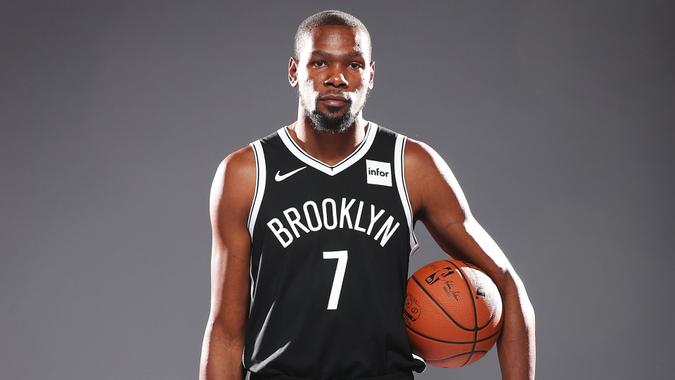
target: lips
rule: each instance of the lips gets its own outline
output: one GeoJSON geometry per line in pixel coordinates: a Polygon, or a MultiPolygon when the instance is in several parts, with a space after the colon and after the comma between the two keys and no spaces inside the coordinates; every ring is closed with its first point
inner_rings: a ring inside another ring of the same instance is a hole
{"type": "Polygon", "coordinates": [[[321,101],[325,104],[331,106],[340,107],[345,105],[349,103],[349,101],[345,98],[340,96],[334,95],[329,95],[318,98],[320,102],[321,101]]]}
{"type": "Polygon", "coordinates": [[[335,95],[329,95],[318,98],[321,100],[335,100],[345,102],[347,102],[347,99],[343,97],[335,95]]]}

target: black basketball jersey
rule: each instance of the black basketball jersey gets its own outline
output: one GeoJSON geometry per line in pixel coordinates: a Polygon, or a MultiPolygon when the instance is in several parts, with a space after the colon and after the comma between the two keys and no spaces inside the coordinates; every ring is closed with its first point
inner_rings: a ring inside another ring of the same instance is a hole
{"type": "Polygon", "coordinates": [[[291,137],[286,126],[251,144],[255,153],[257,169],[256,188],[247,226],[252,240],[250,273],[251,281],[249,312],[242,360],[248,379],[314,379],[323,380],[362,379],[413,379],[412,371],[422,372],[426,366],[422,358],[411,352],[402,315],[410,255],[418,248],[404,177],[403,153],[406,137],[369,121],[364,138],[354,151],[337,164],[328,165],[306,153],[291,137]]]}

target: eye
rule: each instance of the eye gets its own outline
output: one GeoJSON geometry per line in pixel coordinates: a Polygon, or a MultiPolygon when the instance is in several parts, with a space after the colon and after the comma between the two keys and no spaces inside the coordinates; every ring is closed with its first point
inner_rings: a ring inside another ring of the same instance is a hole
{"type": "Polygon", "coordinates": [[[316,67],[320,67],[321,64],[324,64],[324,66],[326,62],[324,61],[313,61],[312,64],[312,66],[316,67]]]}
{"type": "Polygon", "coordinates": [[[356,68],[362,68],[365,66],[357,62],[352,62],[350,65],[351,67],[356,68]]]}

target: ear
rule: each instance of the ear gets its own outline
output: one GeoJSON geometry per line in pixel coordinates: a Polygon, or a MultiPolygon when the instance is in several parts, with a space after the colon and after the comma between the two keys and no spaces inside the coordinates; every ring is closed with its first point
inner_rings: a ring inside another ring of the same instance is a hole
{"type": "Polygon", "coordinates": [[[291,86],[291,87],[295,87],[297,84],[297,63],[294,57],[290,57],[288,65],[288,80],[291,86]]]}
{"type": "Polygon", "coordinates": [[[370,76],[368,88],[372,90],[374,86],[374,82],[375,66],[375,61],[371,61],[370,66],[370,76]]]}

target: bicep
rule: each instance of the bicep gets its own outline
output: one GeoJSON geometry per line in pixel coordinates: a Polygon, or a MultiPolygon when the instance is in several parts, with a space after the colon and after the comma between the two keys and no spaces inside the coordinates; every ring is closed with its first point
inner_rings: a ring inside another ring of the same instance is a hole
{"type": "Polygon", "coordinates": [[[441,248],[448,254],[458,259],[470,262],[480,268],[498,284],[508,270],[512,270],[510,263],[500,248],[474,217],[469,208],[468,202],[457,179],[446,162],[434,149],[423,143],[418,142],[419,149],[417,162],[418,166],[414,171],[418,173],[425,186],[420,187],[421,194],[422,220],[430,234],[441,248]]]}
{"type": "Polygon", "coordinates": [[[211,274],[211,301],[210,322],[221,324],[228,336],[239,339],[243,335],[248,309],[248,295],[250,284],[249,272],[251,243],[247,225],[248,211],[252,200],[255,183],[255,165],[251,168],[245,151],[228,156],[219,166],[214,177],[210,195],[210,215],[212,230],[211,274]]]}

